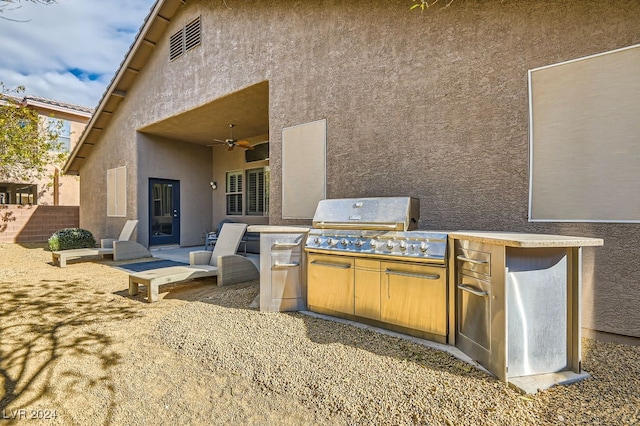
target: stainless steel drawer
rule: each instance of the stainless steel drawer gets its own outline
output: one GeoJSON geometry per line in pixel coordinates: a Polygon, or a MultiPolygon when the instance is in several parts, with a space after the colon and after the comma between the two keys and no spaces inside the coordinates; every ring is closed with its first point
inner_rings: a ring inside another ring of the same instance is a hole
{"type": "Polygon", "coordinates": [[[465,271],[472,272],[490,277],[491,275],[491,254],[488,252],[479,251],[461,247],[459,247],[456,252],[456,259],[458,271],[463,272],[465,271]]]}
{"type": "Polygon", "coordinates": [[[301,274],[301,255],[291,255],[286,252],[283,256],[279,256],[272,254],[271,258],[272,262],[271,267],[271,298],[278,299],[299,298],[304,297],[304,289],[301,283],[302,279],[301,274]]]}
{"type": "MultiPolygon", "coordinates": [[[[457,294],[458,308],[457,331],[459,336],[463,336],[467,339],[488,351],[491,351],[491,283],[483,281],[459,273],[457,281],[457,294]]],[[[473,356],[481,354],[474,353],[469,355],[473,356]]]]}
{"type": "Polygon", "coordinates": [[[302,250],[302,246],[301,242],[299,238],[295,238],[292,236],[287,235],[283,236],[280,236],[272,239],[270,249],[272,253],[277,254],[284,253],[288,252],[292,254],[299,254],[302,250]]]}

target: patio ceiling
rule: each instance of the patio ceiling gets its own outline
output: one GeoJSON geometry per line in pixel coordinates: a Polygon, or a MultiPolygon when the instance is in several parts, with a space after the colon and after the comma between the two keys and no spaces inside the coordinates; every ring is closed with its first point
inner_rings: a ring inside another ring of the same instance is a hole
{"type": "Polygon", "coordinates": [[[234,124],[233,135],[234,139],[243,140],[269,133],[268,106],[268,82],[265,81],[246,88],[193,109],[180,113],[139,129],[140,132],[175,140],[203,145],[210,145],[214,139],[224,140],[230,137],[230,124],[234,124]]]}

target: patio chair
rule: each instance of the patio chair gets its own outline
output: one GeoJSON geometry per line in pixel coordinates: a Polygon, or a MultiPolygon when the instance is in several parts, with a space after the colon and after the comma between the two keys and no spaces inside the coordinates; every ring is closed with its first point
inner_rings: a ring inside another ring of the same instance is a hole
{"type": "Polygon", "coordinates": [[[141,284],[145,286],[147,291],[147,302],[158,302],[159,285],[177,283],[205,277],[216,277],[217,285],[222,286],[259,279],[259,272],[256,266],[246,257],[236,254],[242,238],[247,228],[247,224],[235,223],[225,223],[222,227],[213,251],[201,250],[190,252],[190,265],[154,269],[130,274],[129,279],[129,295],[138,295],[138,286],[141,284]]]}
{"type": "Polygon", "coordinates": [[[55,266],[66,267],[68,259],[81,258],[100,256],[103,258],[106,256],[112,256],[114,260],[126,260],[147,257],[151,257],[149,250],[137,242],[130,240],[139,220],[128,220],[125,224],[118,238],[109,238],[101,239],[100,248],[88,248],[65,250],[52,252],[52,264],[55,266]]]}

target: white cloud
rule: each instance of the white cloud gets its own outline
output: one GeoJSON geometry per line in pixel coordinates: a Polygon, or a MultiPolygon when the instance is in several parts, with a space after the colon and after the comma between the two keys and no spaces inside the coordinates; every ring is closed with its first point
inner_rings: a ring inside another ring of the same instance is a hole
{"type": "Polygon", "coordinates": [[[80,105],[95,107],[118,68],[155,1],[151,0],[57,0],[56,4],[46,6],[23,2],[20,8],[5,12],[3,15],[19,22],[0,19],[0,80],[10,89],[19,85],[26,86],[27,94],[80,105]]]}

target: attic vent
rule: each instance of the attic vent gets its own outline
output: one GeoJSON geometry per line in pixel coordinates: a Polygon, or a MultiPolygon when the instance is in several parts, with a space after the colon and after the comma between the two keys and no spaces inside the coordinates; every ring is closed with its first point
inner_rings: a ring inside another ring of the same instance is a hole
{"type": "Polygon", "coordinates": [[[182,38],[183,40],[183,32],[182,30],[170,36],[170,61],[175,59],[184,53],[182,38]]]}
{"type": "Polygon", "coordinates": [[[200,44],[201,40],[201,31],[200,18],[198,18],[185,26],[185,52],[195,47],[200,44]]]}
{"type": "Polygon", "coordinates": [[[171,61],[179,57],[187,51],[201,44],[201,23],[200,16],[186,25],[170,37],[170,55],[169,59],[171,61]]]}

